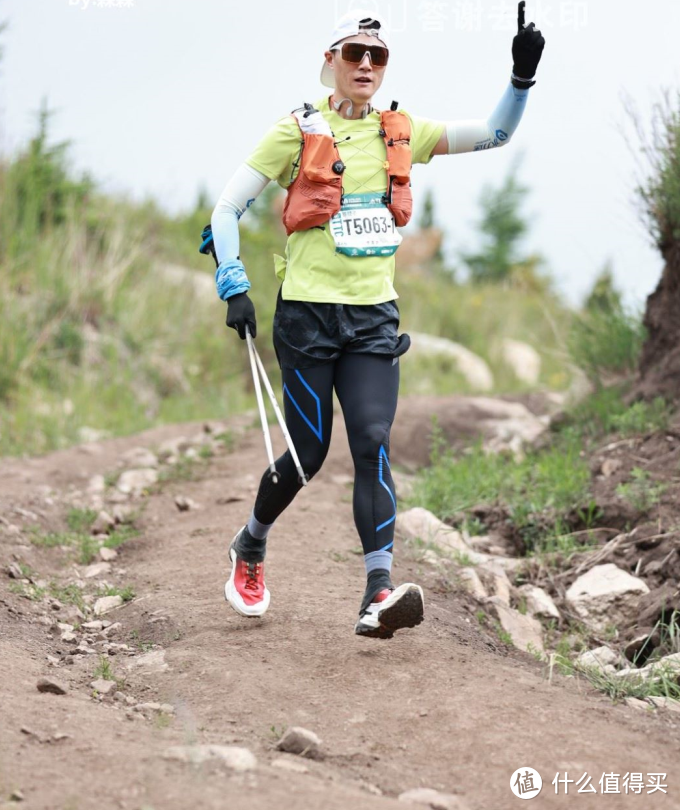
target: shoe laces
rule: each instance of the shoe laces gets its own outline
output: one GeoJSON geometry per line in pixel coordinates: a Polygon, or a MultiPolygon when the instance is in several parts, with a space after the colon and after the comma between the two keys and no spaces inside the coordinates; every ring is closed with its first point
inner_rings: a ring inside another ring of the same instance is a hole
{"type": "Polygon", "coordinates": [[[262,563],[257,563],[242,561],[245,568],[245,576],[246,580],[244,588],[253,590],[257,590],[259,586],[262,573],[262,563]]]}

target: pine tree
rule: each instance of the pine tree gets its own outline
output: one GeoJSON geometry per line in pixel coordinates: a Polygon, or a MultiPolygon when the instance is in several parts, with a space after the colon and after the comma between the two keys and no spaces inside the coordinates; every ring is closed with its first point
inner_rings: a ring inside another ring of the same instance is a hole
{"type": "Polygon", "coordinates": [[[600,312],[604,313],[622,310],[622,303],[621,294],[616,288],[614,282],[612,264],[609,260],[599,275],[597,276],[592,288],[585,301],[584,308],[587,312],[600,312]]]}
{"type": "Polygon", "coordinates": [[[488,185],[484,187],[480,196],[481,218],[478,226],[483,238],[483,246],[481,251],[468,253],[461,251],[459,255],[468,269],[470,280],[474,283],[494,283],[511,281],[514,270],[520,270],[523,275],[537,266],[541,261],[540,257],[534,256],[521,257],[519,251],[519,243],[528,231],[528,223],[520,210],[523,202],[530,190],[517,179],[518,164],[515,164],[498,189],[488,185]]]}

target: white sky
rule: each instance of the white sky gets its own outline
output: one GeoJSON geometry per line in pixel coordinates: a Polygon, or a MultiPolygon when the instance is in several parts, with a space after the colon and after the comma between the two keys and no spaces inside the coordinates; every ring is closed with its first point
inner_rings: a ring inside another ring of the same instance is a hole
{"type": "MultiPolygon", "coordinates": [[[[111,191],[126,191],[135,199],[153,196],[171,213],[191,207],[202,184],[216,200],[226,180],[272,123],[293,108],[324,96],[317,76],[336,17],[350,8],[353,0],[307,0],[231,2],[219,0],[126,0],[131,7],[107,6],[103,0],[0,0],[0,20],[9,20],[10,28],[1,39],[6,55],[0,66],[0,149],[6,153],[18,148],[35,130],[35,113],[44,95],[57,111],[52,128],[53,140],[71,139],[75,168],[88,169],[111,191]]],[[[500,183],[515,159],[523,154],[520,179],[532,189],[525,211],[531,213],[532,230],[525,247],[543,253],[562,291],[578,302],[608,258],[612,260],[617,281],[630,301],[642,302],[660,277],[661,260],[639,222],[633,199],[635,161],[620,130],[626,123],[621,94],[629,93],[647,119],[662,87],[680,89],[678,56],[679,0],[527,0],[526,22],[535,21],[545,36],[546,46],[524,117],[509,146],[476,154],[438,157],[412,174],[417,205],[426,186],[434,190],[439,220],[448,232],[447,249],[475,247],[474,223],[478,215],[477,200],[484,182],[500,183]]],[[[375,106],[387,106],[394,97],[409,112],[442,120],[485,117],[493,110],[509,79],[517,3],[505,0],[363,0],[355,4],[392,20],[391,61],[375,106]]]]}

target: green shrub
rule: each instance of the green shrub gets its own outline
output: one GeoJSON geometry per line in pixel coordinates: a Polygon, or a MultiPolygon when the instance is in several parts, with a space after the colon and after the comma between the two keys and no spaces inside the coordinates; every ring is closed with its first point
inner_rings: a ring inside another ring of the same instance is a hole
{"type": "Polygon", "coordinates": [[[643,207],[642,212],[657,246],[663,252],[680,241],[680,91],[671,92],[667,90],[663,92],[661,101],[653,105],[651,120],[651,134],[647,136],[635,110],[631,106],[628,111],[635,123],[641,142],[639,150],[647,162],[645,177],[636,190],[643,207]]]}
{"type": "Polygon", "coordinates": [[[499,504],[506,509],[512,522],[524,537],[528,550],[542,551],[555,545],[555,540],[568,532],[559,516],[590,503],[589,489],[590,473],[586,461],[580,456],[581,444],[577,438],[567,437],[548,449],[531,453],[519,460],[508,454],[486,454],[479,444],[472,451],[457,455],[435,440],[431,466],[421,471],[415,484],[414,500],[445,521],[479,503],[499,504]]]}
{"type": "Polygon", "coordinates": [[[659,397],[649,403],[642,401],[635,403],[624,411],[613,416],[611,421],[613,429],[623,435],[635,435],[667,429],[671,413],[668,403],[664,399],[659,397]]]}
{"type": "Polygon", "coordinates": [[[667,489],[667,484],[653,482],[648,472],[636,467],[631,472],[631,478],[629,482],[619,484],[616,489],[616,494],[638,511],[645,513],[660,501],[663,494],[667,489]]]}
{"type": "Polygon", "coordinates": [[[77,533],[88,532],[95,520],[97,516],[96,510],[88,509],[71,508],[68,512],[66,518],[67,525],[71,531],[77,533]]]}
{"type": "Polygon", "coordinates": [[[630,312],[618,303],[614,303],[611,308],[587,311],[575,317],[568,339],[568,346],[571,357],[576,366],[583,370],[593,384],[600,386],[617,377],[630,374],[636,369],[638,360],[645,337],[645,332],[640,313],[630,312]]]}
{"type": "Polygon", "coordinates": [[[629,406],[626,402],[626,387],[621,385],[612,386],[597,388],[591,395],[568,411],[566,424],[561,430],[571,431],[587,439],[599,438],[612,433],[618,433],[624,436],[638,435],[667,429],[671,413],[669,404],[662,398],[657,398],[650,402],[639,401],[629,406]]]}

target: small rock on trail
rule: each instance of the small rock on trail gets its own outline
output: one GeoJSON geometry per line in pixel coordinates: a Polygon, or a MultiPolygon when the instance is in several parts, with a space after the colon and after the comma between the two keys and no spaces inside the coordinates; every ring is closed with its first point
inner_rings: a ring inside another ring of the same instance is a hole
{"type": "Polygon", "coordinates": [[[536,651],[544,653],[541,625],[539,621],[514,609],[509,607],[498,597],[494,596],[487,600],[487,604],[499,621],[502,627],[511,637],[514,646],[529,652],[536,651]]]}
{"type": "Polygon", "coordinates": [[[651,696],[647,699],[657,708],[664,708],[674,712],[680,712],[680,701],[675,699],[663,696],[651,696]]]}
{"type": "Polygon", "coordinates": [[[102,562],[93,564],[89,566],[86,569],[83,574],[85,578],[92,578],[101,576],[110,572],[111,568],[110,563],[104,561],[102,562]]]}
{"type": "Polygon", "coordinates": [[[181,746],[175,746],[168,749],[165,753],[165,759],[197,764],[210,760],[218,760],[231,770],[238,772],[254,771],[257,766],[257,760],[250,750],[236,746],[214,745],[181,746]]]}
{"type": "Polygon", "coordinates": [[[575,580],[566,592],[566,600],[573,609],[588,627],[595,632],[604,632],[608,624],[621,625],[637,617],[640,594],[649,593],[649,588],[643,580],[611,563],[595,565],[575,580]]]}
{"type": "Polygon", "coordinates": [[[116,691],[117,687],[116,682],[111,680],[98,679],[90,683],[91,687],[101,695],[111,695],[116,691]]]}
{"type": "Polygon", "coordinates": [[[123,472],[118,481],[117,488],[121,493],[134,495],[139,494],[149,487],[155,484],[158,480],[158,473],[156,469],[151,468],[145,469],[134,469],[123,472]]]}
{"type": "Polygon", "coordinates": [[[321,741],[315,733],[306,729],[299,727],[292,727],[287,729],[276,745],[277,749],[290,753],[313,758],[320,754],[321,741]]]}
{"type": "Polygon", "coordinates": [[[618,653],[606,646],[601,646],[581,653],[576,660],[577,664],[583,667],[590,667],[601,671],[608,672],[625,663],[625,659],[618,653]]]}
{"type": "Polygon", "coordinates": [[[122,464],[130,469],[141,469],[156,468],[158,465],[158,458],[153,452],[143,447],[136,447],[128,450],[121,456],[122,464]]]}
{"type": "Polygon", "coordinates": [[[196,510],[200,508],[199,504],[190,498],[181,495],[175,497],[174,501],[175,505],[180,512],[192,511],[196,510]]]}
{"type": "Polygon", "coordinates": [[[37,688],[39,692],[56,694],[57,695],[65,695],[68,691],[68,687],[61,681],[55,678],[41,677],[37,683],[37,688]]]}
{"type": "Polygon", "coordinates": [[[428,807],[432,810],[467,810],[467,806],[459,796],[443,793],[430,788],[417,788],[406,791],[398,796],[399,801],[428,807]]]}
{"type": "Polygon", "coordinates": [[[122,605],[124,601],[120,595],[116,595],[114,596],[108,596],[99,598],[95,603],[93,608],[95,616],[101,616],[122,605]]]}
{"type": "Polygon", "coordinates": [[[96,535],[109,533],[115,526],[115,520],[108,512],[101,510],[90,529],[91,534],[96,535]]]}
{"type": "Polygon", "coordinates": [[[551,596],[543,589],[531,584],[525,584],[518,588],[519,593],[525,597],[526,601],[527,612],[533,617],[554,618],[559,620],[560,616],[559,612],[551,596]]]}
{"type": "Polygon", "coordinates": [[[162,672],[168,670],[169,666],[165,660],[165,650],[154,650],[132,659],[127,667],[150,672],[162,672]]]}

